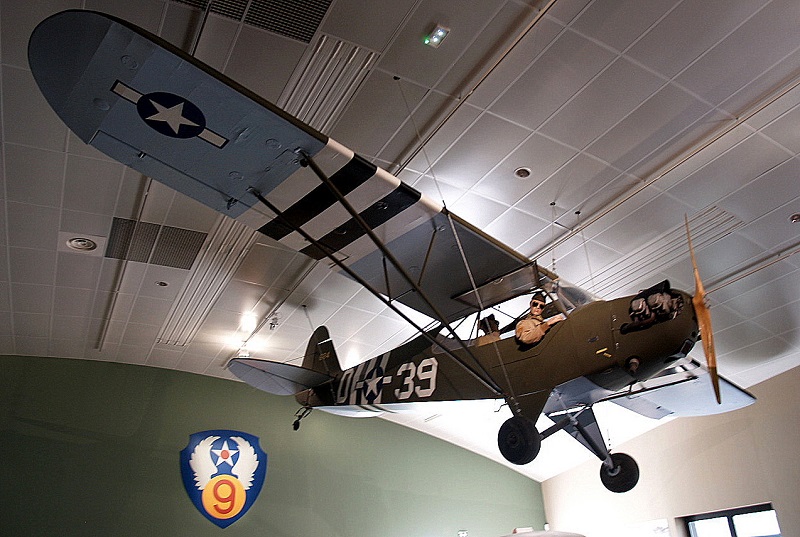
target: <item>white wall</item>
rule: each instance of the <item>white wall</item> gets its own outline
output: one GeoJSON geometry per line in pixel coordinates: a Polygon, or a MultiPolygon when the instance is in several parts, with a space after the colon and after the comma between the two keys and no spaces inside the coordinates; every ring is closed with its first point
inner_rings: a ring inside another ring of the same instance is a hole
{"type": "Polygon", "coordinates": [[[544,482],[542,486],[546,517],[552,529],[582,533],[589,537],[622,537],[635,527],[649,520],[668,519],[671,537],[684,536],[682,525],[676,525],[676,517],[768,502],[773,503],[784,536],[800,536],[800,368],[796,368],[749,389],[759,399],[755,404],[740,410],[715,416],[676,419],[620,446],[614,446],[614,451],[628,453],[638,461],[641,475],[639,484],[629,493],[616,494],[606,491],[599,479],[599,460],[594,460],[544,482]]]}

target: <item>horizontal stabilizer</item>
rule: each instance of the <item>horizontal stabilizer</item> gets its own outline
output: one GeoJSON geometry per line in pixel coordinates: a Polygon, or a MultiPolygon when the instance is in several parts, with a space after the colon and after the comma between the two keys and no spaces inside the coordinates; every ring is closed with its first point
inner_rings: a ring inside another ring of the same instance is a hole
{"type": "Polygon", "coordinates": [[[293,395],[301,391],[316,387],[332,380],[330,376],[298,366],[288,364],[249,358],[235,358],[229,363],[228,367],[233,374],[248,384],[260,390],[276,395],[293,395]]]}

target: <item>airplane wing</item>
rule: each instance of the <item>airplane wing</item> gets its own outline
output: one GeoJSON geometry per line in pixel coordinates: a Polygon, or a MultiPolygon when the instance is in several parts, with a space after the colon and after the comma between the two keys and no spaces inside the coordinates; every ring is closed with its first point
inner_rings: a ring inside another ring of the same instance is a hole
{"type": "Polygon", "coordinates": [[[38,25],[29,40],[29,64],[42,93],[61,119],[85,142],[121,162],[315,259],[332,255],[380,293],[435,318],[436,308],[448,322],[480,309],[472,302],[453,298],[471,291],[473,281],[480,286],[527,267],[529,260],[460,219],[400,180],[158,37],[120,19],[92,11],[72,10],[55,14],[38,25]],[[386,262],[388,251],[412,278],[405,278],[397,267],[386,262]],[[386,246],[386,252],[378,248],[374,238],[386,246]]]}
{"type": "Polygon", "coordinates": [[[590,405],[603,401],[611,401],[638,414],[654,419],[659,419],[666,416],[684,417],[708,415],[736,410],[755,402],[755,396],[720,376],[720,383],[723,399],[722,404],[718,404],[711,390],[705,388],[711,384],[707,370],[694,360],[688,360],[664,371],[658,376],[637,384],[630,390],[623,392],[615,392],[602,388],[586,377],[580,377],[559,386],[553,391],[545,406],[543,412],[553,419],[558,420],[557,416],[567,410],[590,405]],[[698,384],[703,385],[698,390],[698,384]]]}
{"type": "Polygon", "coordinates": [[[659,376],[648,380],[642,386],[643,392],[611,399],[614,403],[649,417],[661,417],[657,415],[663,413],[677,417],[703,416],[722,413],[739,409],[754,403],[756,399],[752,394],[720,376],[719,378],[722,402],[718,403],[712,390],[707,389],[711,384],[709,373],[701,364],[693,360],[689,364],[668,370],[659,376]]]}

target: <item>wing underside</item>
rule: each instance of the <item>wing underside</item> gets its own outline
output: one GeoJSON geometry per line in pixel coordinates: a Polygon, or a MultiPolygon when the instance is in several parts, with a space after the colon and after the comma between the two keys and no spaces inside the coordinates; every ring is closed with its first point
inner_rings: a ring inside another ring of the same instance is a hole
{"type": "Polygon", "coordinates": [[[331,255],[379,292],[426,314],[449,321],[475,311],[476,307],[453,298],[526,265],[527,259],[458,218],[410,186],[161,39],[122,20],[92,11],[70,10],[49,17],[34,30],[29,45],[29,60],[35,79],[54,110],[81,139],[119,161],[317,260],[331,255]]]}
{"type": "Polygon", "coordinates": [[[720,377],[723,399],[723,403],[718,405],[712,392],[707,387],[697,385],[710,384],[709,373],[695,360],[688,360],[665,371],[660,375],[644,382],[638,383],[623,392],[614,392],[600,387],[585,377],[580,377],[559,386],[552,393],[543,411],[550,418],[571,409],[577,409],[592,405],[598,402],[609,401],[646,417],[657,419],[667,416],[684,417],[708,415],[735,410],[753,403],[756,399],[750,393],[725,379],[720,377]]]}

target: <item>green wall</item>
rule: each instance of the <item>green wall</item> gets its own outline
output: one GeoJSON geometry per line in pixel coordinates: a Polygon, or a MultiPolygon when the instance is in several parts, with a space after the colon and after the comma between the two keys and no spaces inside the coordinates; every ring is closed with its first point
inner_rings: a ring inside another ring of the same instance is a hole
{"type": "Polygon", "coordinates": [[[544,512],[539,484],[484,458],[437,439],[380,419],[352,419],[314,411],[297,433],[290,427],[297,407],[292,398],[272,396],[236,382],[168,370],[112,363],[25,357],[0,357],[0,534],[11,536],[68,535],[140,536],[223,535],[389,537],[456,537],[458,530],[467,529],[470,537],[498,537],[518,526],[542,527],[544,512]],[[217,528],[195,509],[183,488],[178,461],[190,434],[211,429],[237,429],[257,436],[268,455],[267,477],[260,495],[248,513],[226,529],[217,528]]]}

